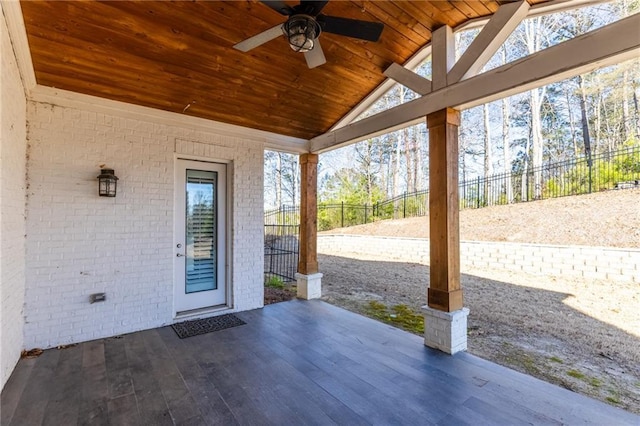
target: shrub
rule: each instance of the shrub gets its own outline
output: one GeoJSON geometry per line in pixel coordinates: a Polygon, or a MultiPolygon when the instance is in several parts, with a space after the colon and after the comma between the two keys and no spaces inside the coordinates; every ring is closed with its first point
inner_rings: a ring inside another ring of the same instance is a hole
{"type": "Polygon", "coordinates": [[[271,276],[267,281],[264,286],[275,288],[284,289],[285,285],[282,279],[276,276],[271,276]]]}

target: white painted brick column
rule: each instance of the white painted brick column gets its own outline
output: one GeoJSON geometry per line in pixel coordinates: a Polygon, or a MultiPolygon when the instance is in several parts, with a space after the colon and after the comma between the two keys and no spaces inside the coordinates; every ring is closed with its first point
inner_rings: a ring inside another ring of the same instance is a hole
{"type": "Polygon", "coordinates": [[[425,323],[424,344],[429,347],[451,354],[467,350],[467,320],[469,312],[469,308],[463,308],[459,310],[451,312],[446,312],[434,309],[425,304],[422,308],[425,323]]]}
{"type": "Polygon", "coordinates": [[[319,299],[321,296],[321,279],[323,275],[322,273],[317,273],[305,275],[306,274],[296,273],[297,285],[297,297],[308,300],[313,299],[319,299]]]}

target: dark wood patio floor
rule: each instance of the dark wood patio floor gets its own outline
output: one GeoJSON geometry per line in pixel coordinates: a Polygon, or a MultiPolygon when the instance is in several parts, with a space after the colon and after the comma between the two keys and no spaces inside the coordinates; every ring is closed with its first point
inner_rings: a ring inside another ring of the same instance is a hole
{"type": "Polygon", "coordinates": [[[67,349],[46,350],[39,358],[21,360],[1,395],[1,425],[148,424],[152,425],[249,424],[263,425],[344,424],[423,425],[556,424],[640,425],[640,417],[464,353],[452,357],[424,347],[421,338],[319,301],[294,301],[267,306],[263,309],[237,314],[248,323],[239,327],[181,340],[167,327],[84,343],[67,349]]]}

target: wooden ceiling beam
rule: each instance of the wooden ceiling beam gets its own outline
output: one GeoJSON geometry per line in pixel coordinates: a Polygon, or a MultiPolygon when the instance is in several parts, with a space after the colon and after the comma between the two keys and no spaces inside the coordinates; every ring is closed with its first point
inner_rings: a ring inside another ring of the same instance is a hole
{"type": "Polygon", "coordinates": [[[529,2],[523,0],[513,3],[508,3],[500,7],[483,28],[447,75],[447,81],[449,85],[469,77],[473,75],[477,75],[503,44],[509,36],[527,15],[529,10],[529,2]]]}
{"type": "Polygon", "coordinates": [[[447,75],[455,63],[455,40],[452,28],[448,26],[444,26],[434,31],[432,42],[432,90],[438,90],[447,86],[447,75]]]}
{"type": "Polygon", "coordinates": [[[408,69],[396,63],[394,63],[384,71],[384,75],[392,79],[420,95],[425,95],[431,92],[432,88],[432,84],[430,80],[423,77],[408,69]]]}
{"type": "Polygon", "coordinates": [[[423,121],[427,114],[449,107],[460,109],[468,108],[568,78],[603,67],[638,57],[640,53],[640,14],[636,14],[508,64],[468,79],[457,82],[420,98],[311,139],[310,144],[310,152],[321,152],[380,135],[416,122],[423,121]]]}

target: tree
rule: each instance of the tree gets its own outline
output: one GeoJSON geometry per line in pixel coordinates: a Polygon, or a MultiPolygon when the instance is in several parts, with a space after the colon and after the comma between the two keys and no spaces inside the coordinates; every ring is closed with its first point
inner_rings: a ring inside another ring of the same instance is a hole
{"type": "MultiPolygon", "coordinates": [[[[542,172],[541,170],[543,158],[543,139],[541,125],[541,106],[545,96],[546,91],[546,87],[541,87],[530,91],[530,102],[531,122],[530,126],[531,142],[531,159],[534,177],[534,199],[540,199],[542,196],[542,172]]],[[[524,21],[524,32],[526,45],[528,54],[532,54],[540,50],[543,45],[543,36],[548,20],[541,17],[538,17],[524,21]]]]}
{"type": "Polygon", "coordinates": [[[284,204],[295,205],[298,203],[300,175],[299,170],[298,155],[272,151],[265,151],[265,186],[264,190],[265,194],[265,205],[271,208],[278,207],[284,204]]]}
{"type": "MultiPolygon", "coordinates": [[[[498,103],[478,107],[462,111],[459,139],[460,182],[474,180],[498,170],[505,172],[504,189],[484,187],[484,198],[500,189],[507,202],[542,197],[548,184],[540,169],[545,163],[573,159],[616,149],[628,141],[640,137],[640,60],[636,59],[502,100],[498,103]]],[[[424,123],[324,154],[320,158],[320,183],[325,199],[359,199],[370,204],[378,197],[388,198],[428,187],[428,155],[427,130],[424,123]],[[338,182],[344,182],[349,191],[337,191],[338,182]]],[[[638,11],[640,7],[640,0],[617,0],[558,14],[528,19],[519,26],[487,65],[486,69],[502,65],[579,35],[638,11]]],[[[294,203],[298,198],[297,166],[287,154],[267,153],[265,157],[265,203],[294,203]]],[[[396,84],[360,117],[366,117],[416,98],[417,94],[408,89],[396,84]]],[[[456,34],[458,58],[480,31],[475,29],[456,34]]],[[[417,74],[431,78],[430,57],[416,69],[417,74]]]]}

